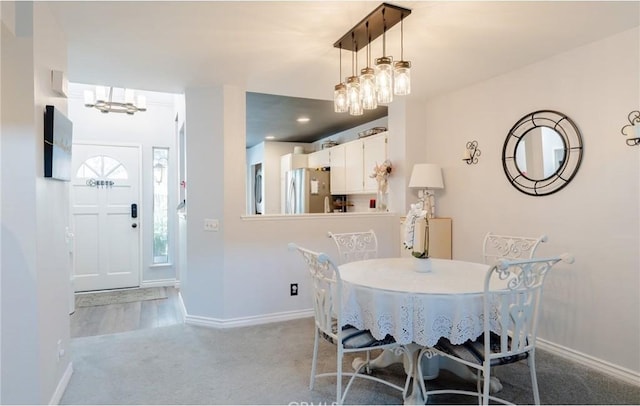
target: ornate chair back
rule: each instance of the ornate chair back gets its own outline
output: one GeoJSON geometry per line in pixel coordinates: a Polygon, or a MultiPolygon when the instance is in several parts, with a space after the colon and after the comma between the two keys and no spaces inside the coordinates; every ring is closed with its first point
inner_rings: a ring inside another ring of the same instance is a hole
{"type": "Polygon", "coordinates": [[[365,232],[335,233],[329,232],[329,237],[333,239],[337,247],[341,264],[354,261],[377,258],[378,254],[378,245],[376,235],[373,229],[365,232]]]}
{"type": "Polygon", "coordinates": [[[485,235],[483,246],[483,256],[485,264],[492,264],[500,259],[529,259],[534,257],[536,250],[540,243],[548,241],[546,235],[538,237],[530,237],[516,236],[500,235],[490,232],[485,235]]]}

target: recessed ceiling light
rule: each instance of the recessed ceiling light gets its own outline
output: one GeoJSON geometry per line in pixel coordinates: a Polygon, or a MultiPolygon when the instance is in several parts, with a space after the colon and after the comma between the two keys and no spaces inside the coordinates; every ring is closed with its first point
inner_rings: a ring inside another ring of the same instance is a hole
{"type": "Polygon", "coordinates": [[[306,117],[299,117],[297,120],[297,122],[301,123],[305,123],[310,121],[310,118],[306,117]]]}
{"type": "Polygon", "coordinates": [[[272,140],[276,138],[276,137],[272,135],[269,135],[265,136],[265,139],[268,140],[272,140]]]}

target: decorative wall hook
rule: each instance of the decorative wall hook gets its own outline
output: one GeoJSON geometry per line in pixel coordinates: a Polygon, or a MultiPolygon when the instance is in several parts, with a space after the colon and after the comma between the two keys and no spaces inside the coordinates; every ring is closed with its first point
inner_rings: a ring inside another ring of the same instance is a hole
{"type": "Polygon", "coordinates": [[[469,165],[478,163],[478,158],[481,154],[481,152],[478,148],[478,142],[474,140],[474,141],[467,142],[463,160],[469,165]]]}
{"type": "Polygon", "coordinates": [[[622,127],[621,132],[624,136],[632,138],[627,139],[626,142],[628,146],[633,146],[640,145],[640,111],[633,111],[629,113],[628,118],[629,124],[622,127]]]}

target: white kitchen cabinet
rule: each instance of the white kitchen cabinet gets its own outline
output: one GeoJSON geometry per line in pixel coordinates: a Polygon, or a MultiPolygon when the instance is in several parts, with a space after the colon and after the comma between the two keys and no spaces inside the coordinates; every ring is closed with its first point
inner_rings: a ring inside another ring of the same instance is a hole
{"type": "Polygon", "coordinates": [[[363,165],[364,170],[363,185],[363,193],[377,193],[377,182],[375,178],[371,178],[370,175],[374,173],[374,167],[377,165],[381,165],[387,158],[387,133],[385,132],[368,137],[363,139],[363,165]]]}
{"type": "Polygon", "coordinates": [[[387,132],[382,133],[359,139],[335,146],[329,149],[330,153],[331,181],[331,194],[369,194],[377,192],[377,181],[369,176],[373,174],[375,165],[383,163],[387,158],[387,132]]]}
{"type": "Polygon", "coordinates": [[[330,149],[325,149],[321,150],[308,154],[308,168],[322,168],[330,166],[330,149]]]}
{"type": "Polygon", "coordinates": [[[346,156],[345,152],[347,143],[335,146],[329,149],[330,155],[330,184],[331,194],[335,195],[346,194],[346,173],[345,168],[346,156]]]}
{"type": "Polygon", "coordinates": [[[345,148],[345,154],[346,158],[345,163],[346,187],[346,193],[349,194],[359,193],[363,191],[364,174],[363,169],[364,169],[363,150],[363,141],[359,139],[359,140],[349,142],[344,144],[345,148]]]}
{"type": "MultiPolygon", "coordinates": [[[[431,218],[429,221],[429,255],[431,258],[452,259],[452,218],[431,218]]],[[[401,257],[411,257],[411,251],[404,248],[404,217],[400,219],[403,222],[401,226],[401,257]]]]}
{"type": "Polygon", "coordinates": [[[387,158],[387,132],[378,134],[360,139],[344,144],[346,147],[346,163],[345,165],[347,194],[368,194],[377,192],[377,183],[376,179],[369,176],[374,173],[375,165],[383,163],[387,158]]]}

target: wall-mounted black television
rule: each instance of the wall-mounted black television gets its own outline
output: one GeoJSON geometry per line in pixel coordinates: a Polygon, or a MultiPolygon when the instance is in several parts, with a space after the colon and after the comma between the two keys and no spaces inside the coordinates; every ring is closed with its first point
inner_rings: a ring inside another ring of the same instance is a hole
{"type": "Polygon", "coordinates": [[[72,141],[73,124],[65,115],[53,106],[46,104],[44,118],[44,176],[50,178],[66,181],[70,181],[71,175],[72,141]]]}

